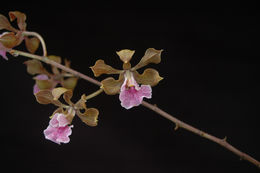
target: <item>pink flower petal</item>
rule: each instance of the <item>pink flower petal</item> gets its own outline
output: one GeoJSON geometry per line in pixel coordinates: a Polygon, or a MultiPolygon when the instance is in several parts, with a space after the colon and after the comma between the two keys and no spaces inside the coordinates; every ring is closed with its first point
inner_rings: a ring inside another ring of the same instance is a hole
{"type": "Polygon", "coordinates": [[[139,90],[139,94],[142,94],[143,97],[150,99],[152,96],[152,89],[150,85],[141,85],[141,89],[139,90]]]}
{"type": "Polygon", "coordinates": [[[54,142],[58,144],[63,143],[68,143],[70,140],[69,136],[72,134],[72,130],[70,129],[74,126],[68,126],[69,122],[66,118],[64,114],[56,113],[51,120],[50,119],[49,126],[44,131],[45,138],[54,142]]]}
{"type": "Polygon", "coordinates": [[[143,100],[144,96],[146,98],[151,98],[152,94],[152,90],[150,85],[142,85],[140,88],[133,77],[132,75],[129,82],[125,76],[125,80],[122,86],[121,87],[119,98],[121,102],[121,106],[127,109],[129,109],[135,106],[137,106],[141,104],[143,100]],[[127,85],[131,84],[130,87],[127,85]]]}
{"type": "Polygon", "coordinates": [[[58,139],[57,135],[56,130],[57,132],[57,128],[55,128],[49,125],[47,128],[47,129],[44,130],[44,134],[46,139],[50,140],[58,144],[59,144],[61,143],[57,141],[57,137],[58,139]]]}
{"type": "Polygon", "coordinates": [[[65,143],[69,143],[70,139],[68,136],[64,136],[59,138],[56,140],[56,141],[60,143],[60,142],[65,143]]]}
{"type": "Polygon", "coordinates": [[[57,127],[56,128],[49,125],[45,131],[44,129],[44,134],[46,139],[50,140],[58,144],[63,143],[68,143],[70,141],[69,137],[72,133],[71,127],[72,128],[73,126],[57,127]]]}
{"type": "Polygon", "coordinates": [[[59,125],[59,127],[64,127],[69,124],[69,122],[66,117],[62,114],[58,114],[57,118],[59,125]]]}
{"type": "Polygon", "coordinates": [[[70,142],[70,138],[68,137],[72,134],[72,130],[70,129],[74,126],[70,125],[72,126],[65,126],[70,128],[65,128],[64,130],[64,134],[66,135],[60,136],[59,139],[58,137],[56,141],[64,143],[69,143],[70,142]]]}
{"type": "Polygon", "coordinates": [[[58,122],[57,118],[59,114],[60,113],[55,113],[57,114],[54,114],[49,123],[50,126],[54,127],[58,127],[59,125],[59,120],[58,122]]]}

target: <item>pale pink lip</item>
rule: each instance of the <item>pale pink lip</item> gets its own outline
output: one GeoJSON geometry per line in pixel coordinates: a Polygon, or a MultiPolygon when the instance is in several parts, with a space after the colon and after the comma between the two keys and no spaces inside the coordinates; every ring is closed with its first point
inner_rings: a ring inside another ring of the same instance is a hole
{"type": "Polygon", "coordinates": [[[44,131],[45,138],[54,142],[58,144],[63,143],[68,143],[70,140],[69,136],[73,133],[72,132],[71,128],[73,127],[72,125],[68,126],[69,122],[66,118],[64,114],[56,113],[51,120],[50,119],[49,126],[44,131]]]}
{"type": "Polygon", "coordinates": [[[127,109],[129,109],[135,106],[137,106],[141,104],[143,100],[143,98],[151,98],[152,96],[152,90],[150,85],[141,85],[141,87],[140,87],[133,77],[132,73],[129,80],[125,74],[125,80],[122,86],[121,87],[119,98],[121,102],[121,106],[127,109]]]}

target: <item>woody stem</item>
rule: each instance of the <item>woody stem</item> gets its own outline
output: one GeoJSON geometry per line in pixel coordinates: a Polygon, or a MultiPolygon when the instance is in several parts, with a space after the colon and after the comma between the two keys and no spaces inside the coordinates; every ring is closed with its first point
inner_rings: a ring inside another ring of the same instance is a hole
{"type": "MultiPolygon", "coordinates": [[[[226,141],[226,137],[222,139],[209,134],[198,129],[186,123],[181,121],[170,114],[169,114],[156,106],[144,101],[143,100],[142,105],[147,108],[148,108],[153,111],[176,124],[175,130],[177,130],[177,128],[182,128],[209,140],[218,144],[237,155],[238,156],[242,159],[246,160],[252,163],[258,167],[259,169],[260,167],[260,162],[255,159],[249,155],[241,151],[234,147],[226,141]]],[[[92,78],[77,71],[62,65],[51,60],[44,56],[40,56],[24,52],[17,50],[11,50],[10,53],[16,55],[20,55],[39,60],[54,66],[72,74],[85,80],[96,85],[101,86],[101,82],[98,81],[92,78]]],[[[101,89],[95,92],[96,93],[98,94],[102,92],[101,89]]],[[[92,97],[91,93],[88,97],[92,97]]],[[[94,97],[95,96],[97,95],[93,93],[94,97]]]]}
{"type": "Polygon", "coordinates": [[[249,155],[237,149],[227,142],[227,137],[222,138],[224,139],[219,138],[200,130],[186,123],[179,120],[161,109],[147,102],[143,101],[142,104],[144,106],[159,114],[165,118],[175,123],[176,127],[175,128],[176,131],[178,128],[182,128],[194,133],[198,135],[214,142],[229,150],[240,157],[240,159],[243,159],[248,161],[254,164],[259,168],[260,168],[260,162],[255,159],[249,155]]]}

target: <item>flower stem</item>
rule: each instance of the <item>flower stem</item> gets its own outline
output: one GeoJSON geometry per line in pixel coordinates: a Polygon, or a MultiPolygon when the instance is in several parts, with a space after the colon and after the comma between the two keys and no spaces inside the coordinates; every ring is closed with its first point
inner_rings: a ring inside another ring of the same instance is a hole
{"type": "Polygon", "coordinates": [[[47,52],[46,45],[44,41],[44,40],[41,35],[35,32],[25,31],[24,30],[22,34],[25,36],[33,36],[37,37],[40,41],[42,46],[43,52],[43,56],[47,56],[47,52]]]}
{"type": "Polygon", "coordinates": [[[86,95],[86,100],[88,100],[100,94],[104,91],[101,87],[100,89],[87,96],[86,95]]]}
{"type": "MultiPolygon", "coordinates": [[[[175,123],[176,125],[175,130],[179,129],[177,128],[182,128],[209,140],[218,144],[237,155],[238,156],[242,159],[246,160],[252,163],[258,167],[259,169],[260,167],[260,162],[255,159],[249,155],[239,150],[230,144],[226,141],[226,137],[222,139],[209,134],[181,121],[170,114],[164,111],[156,106],[144,101],[143,100],[142,105],[145,107],[157,113],[167,119],[175,123]]],[[[101,86],[100,82],[92,78],[77,71],[62,65],[51,60],[44,56],[40,56],[20,51],[14,49],[10,51],[10,53],[16,55],[20,55],[31,58],[39,60],[51,65],[55,66],[63,70],[81,78],[87,81],[96,85],[101,86]]],[[[87,97],[91,98],[101,93],[103,90],[99,89],[99,90],[93,93],[88,96],[87,97]]]]}

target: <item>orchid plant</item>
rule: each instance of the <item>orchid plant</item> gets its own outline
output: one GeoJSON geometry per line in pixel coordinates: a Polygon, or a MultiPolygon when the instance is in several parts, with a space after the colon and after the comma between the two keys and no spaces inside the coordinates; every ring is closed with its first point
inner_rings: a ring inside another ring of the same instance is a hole
{"type": "Polygon", "coordinates": [[[162,50],[157,50],[153,48],[148,48],[145,52],[139,63],[132,67],[130,62],[135,52],[134,50],[124,49],[120,51],[116,52],[123,64],[122,69],[116,69],[111,66],[106,64],[102,59],[97,60],[94,66],[90,67],[96,78],[103,74],[115,74],[119,75],[118,80],[111,77],[106,78],[100,82],[95,79],[70,68],[70,61],[64,58],[64,65],[62,65],[63,58],[52,55],[48,56],[45,43],[42,37],[37,32],[31,32],[26,30],[26,15],[18,11],[11,11],[9,14],[10,22],[17,20],[18,29],[14,28],[6,17],[0,14],[0,30],[5,30],[8,32],[3,32],[0,36],[0,55],[3,59],[8,60],[7,53],[16,56],[24,56],[32,59],[24,62],[27,68],[27,71],[35,81],[33,88],[33,93],[38,103],[43,104],[52,104],[58,107],[51,115],[48,127],[43,132],[46,139],[58,144],[65,143],[69,143],[70,139],[69,137],[72,133],[72,121],[76,115],[87,125],[92,126],[97,126],[99,111],[95,108],[87,108],[86,101],[97,96],[104,91],[108,95],[114,95],[119,94],[119,99],[123,108],[130,109],[135,106],[141,105],[152,110],[176,124],[175,130],[182,128],[217,143],[237,155],[241,158],[254,164],[260,168],[260,164],[257,160],[245,153],[237,149],[227,142],[226,137],[222,139],[209,134],[198,129],[181,121],[157,107],[143,100],[145,98],[152,99],[152,87],[157,85],[163,79],[157,70],[150,68],[145,69],[142,75],[137,71],[151,63],[157,64],[161,62],[161,56],[162,50]],[[78,79],[83,79],[100,87],[97,91],[88,95],[82,94],[81,98],[75,103],[71,101],[78,79]],[[19,51],[14,48],[24,42],[28,52],[19,51]],[[34,54],[41,43],[43,51],[43,56],[34,54]],[[51,65],[51,73],[47,70],[42,62],[51,65]],[[63,97],[64,102],[63,104],[60,98],[63,97]]]}

